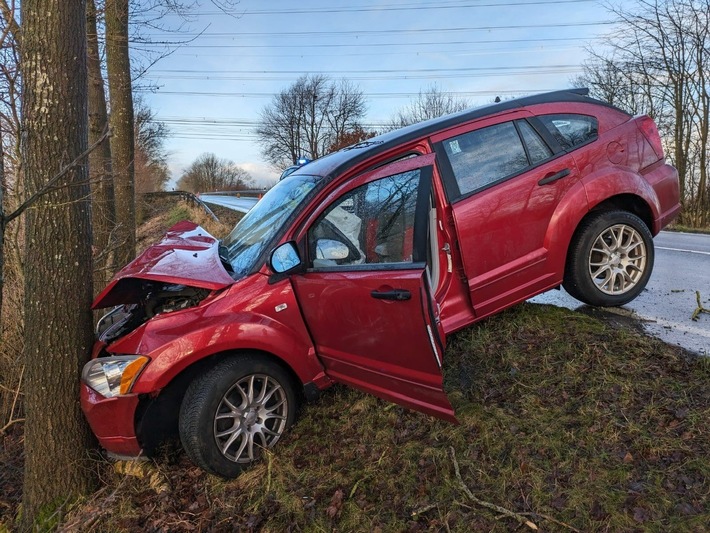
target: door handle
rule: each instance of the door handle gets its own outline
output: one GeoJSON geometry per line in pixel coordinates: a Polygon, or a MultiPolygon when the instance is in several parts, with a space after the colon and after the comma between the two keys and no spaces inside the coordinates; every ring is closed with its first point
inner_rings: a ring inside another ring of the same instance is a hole
{"type": "Polygon", "coordinates": [[[564,169],[554,174],[549,174],[539,181],[538,184],[540,186],[548,184],[563,178],[570,174],[570,169],[564,169]]]}
{"type": "Polygon", "coordinates": [[[401,301],[405,301],[411,299],[411,295],[410,291],[402,289],[394,289],[387,291],[380,291],[374,290],[371,292],[371,296],[376,299],[388,300],[401,301]]]}

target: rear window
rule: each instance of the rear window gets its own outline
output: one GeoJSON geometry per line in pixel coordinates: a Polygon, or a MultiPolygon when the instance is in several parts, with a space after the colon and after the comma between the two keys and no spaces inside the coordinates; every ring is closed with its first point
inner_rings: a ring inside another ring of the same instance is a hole
{"type": "Polygon", "coordinates": [[[543,115],[537,116],[547,129],[565,150],[569,150],[586,143],[595,140],[598,136],[598,120],[592,116],[573,114],[557,114],[553,115],[543,115]]]}

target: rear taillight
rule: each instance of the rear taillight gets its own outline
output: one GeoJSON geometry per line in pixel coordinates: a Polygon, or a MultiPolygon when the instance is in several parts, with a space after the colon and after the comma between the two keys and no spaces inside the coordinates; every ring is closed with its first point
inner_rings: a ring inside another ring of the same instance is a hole
{"type": "MultiPolygon", "coordinates": [[[[653,120],[648,116],[645,115],[637,118],[636,122],[639,129],[655,154],[656,160],[661,159],[664,157],[662,142],[656,126],[653,120]]],[[[649,154],[644,153],[644,160],[647,160],[649,154]]]]}

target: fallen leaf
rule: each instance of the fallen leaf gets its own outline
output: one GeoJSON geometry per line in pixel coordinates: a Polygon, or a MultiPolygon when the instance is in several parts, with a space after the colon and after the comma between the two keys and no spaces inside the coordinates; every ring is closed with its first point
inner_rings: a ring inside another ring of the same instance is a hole
{"type": "Polygon", "coordinates": [[[332,519],[336,517],[340,513],[342,506],[343,502],[344,494],[343,490],[338,489],[334,494],[329,505],[326,510],[327,516],[332,519]]]}
{"type": "Polygon", "coordinates": [[[629,452],[627,452],[624,457],[623,460],[623,461],[625,464],[629,464],[633,462],[634,459],[632,454],[629,452]]]}

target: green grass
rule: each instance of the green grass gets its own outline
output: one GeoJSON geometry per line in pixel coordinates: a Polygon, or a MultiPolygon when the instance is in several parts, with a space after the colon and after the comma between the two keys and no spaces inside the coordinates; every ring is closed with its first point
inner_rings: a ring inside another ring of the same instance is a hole
{"type": "Polygon", "coordinates": [[[65,522],[72,530],[129,531],[150,529],[232,531],[495,531],[528,530],[517,522],[468,499],[461,482],[479,499],[519,513],[545,531],[706,531],[710,506],[710,362],[631,331],[609,326],[592,317],[562,309],[524,304],[452,336],[447,349],[445,381],[461,425],[454,425],[394,406],[363,393],[334,387],[314,403],[305,406],[296,425],[266,458],[234,480],[226,481],[204,474],[181,457],[156,463],[144,477],[119,474],[105,466],[105,488],[93,498],[72,510],[65,522]],[[460,467],[461,480],[454,473],[454,456],[460,467]]]}
{"type": "Polygon", "coordinates": [[[181,221],[186,220],[190,220],[193,214],[189,208],[186,203],[180,203],[172,208],[168,213],[168,218],[167,223],[169,227],[181,221]]]}
{"type": "Polygon", "coordinates": [[[673,224],[663,229],[667,231],[672,231],[689,233],[706,234],[710,234],[710,227],[693,227],[677,224],[673,224]]]}

